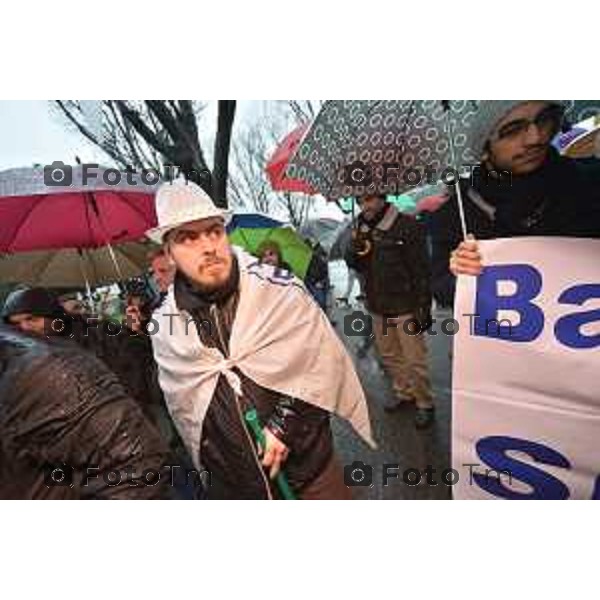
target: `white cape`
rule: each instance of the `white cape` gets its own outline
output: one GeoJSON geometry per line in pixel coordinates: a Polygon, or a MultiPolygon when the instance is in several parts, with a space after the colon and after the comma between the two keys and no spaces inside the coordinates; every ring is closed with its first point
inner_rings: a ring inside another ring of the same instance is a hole
{"type": "Polygon", "coordinates": [[[203,420],[214,394],[219,375],[223,374],[236,392],[241,393],[239,377],[231,370],[234,366],[261,386],[304,401],[347,419],[359,435],[374,447],[365,395],[349,355],[322,311],[297,279],[282,278],[272,267],[259,264],[253,256],[235,248],[240,270],[240,297],[231,333],[228,359],[217,348],[208,348],[202,344],[189,314],[178,311],[172,286],[164,302],[152,315],[159,327],[152,337],[154,353],[159,369],[159,381],[172,417],[196,464],[200,463],[200,443],[203,420]]]}

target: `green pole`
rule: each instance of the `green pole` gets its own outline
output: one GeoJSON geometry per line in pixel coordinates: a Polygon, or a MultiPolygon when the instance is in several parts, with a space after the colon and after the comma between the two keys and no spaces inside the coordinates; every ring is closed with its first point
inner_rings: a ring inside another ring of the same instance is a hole
{"type": "MultiPolygon", "coordinates": [[[[254,409],[249,409],[245,414],[245,419],[249,426],[257,442],[264,451],[266,445],[266,441],[264,433],[258,417],[257,411],[254,409]]],[[[287,480],[281,468],[275,479],[276,483],[282,496],[286,500],[293,500],[297,499],[287,480]]]]}

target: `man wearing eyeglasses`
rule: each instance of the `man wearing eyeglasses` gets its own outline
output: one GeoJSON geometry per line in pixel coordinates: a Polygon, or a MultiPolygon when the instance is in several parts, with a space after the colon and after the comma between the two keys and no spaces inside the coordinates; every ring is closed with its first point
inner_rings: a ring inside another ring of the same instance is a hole
{"type": "Polygon", "coordinates": [[[456,274],[478,275],[481,271],[483,263],[476,239],[523,236],[551,236],[600,238],[600,162],[596,159],[572,159],[561,156],[551,145],[552,138],[560,131],[563,121],[564,107],[557,101],[488,101],[482,103],[471,127],[468,142],[481,160],[481,167],[469,183],[461,182],[467,228],[474,238],[463,242],[456,198],[451,198],[431,219],[433,246],[433,287],[435,297],[452,298],[456,274]],[[502,180],[497,173],[511,173],[510,181],[502,180]]]}

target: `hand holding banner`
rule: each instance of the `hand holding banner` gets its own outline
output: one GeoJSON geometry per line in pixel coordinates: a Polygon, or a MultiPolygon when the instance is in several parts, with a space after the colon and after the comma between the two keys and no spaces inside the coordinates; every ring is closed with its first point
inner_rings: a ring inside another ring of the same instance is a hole
{"type": "Polygon", "coordinates": [[[519,238],[480,242],[486,266],[480,277],[459,276],[455,309],[460,328],[455,340],[453,383],[453,465],[462,475],[454,493],[456,498],[563,499],[569,498],[600,499],[600,316],[600,241],[567,238],[519,238]]]}

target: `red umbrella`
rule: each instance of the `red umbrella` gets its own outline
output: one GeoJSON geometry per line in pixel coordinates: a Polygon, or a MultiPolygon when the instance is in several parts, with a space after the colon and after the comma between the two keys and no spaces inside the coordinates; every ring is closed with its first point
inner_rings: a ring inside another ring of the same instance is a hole
{"type": "Polygon", "coordinates": [[[304,181],[299,179],[289,179],[285,174],[289,161],[294,154],[296,149],[300,143],[309,125],[301,125],[286,136],[278,146],[271,158],[268,162],[266,168],[266,172],[274,191],[296,192],[300,192],[308,194],[315,194],[314,190],[304,181]]]}
{"type": "Polygon", "coordinates": [[[421,198],[422,199],[418,200],[415,208],[415,213],[428,212],[434,212],[438,210],[449,198],[447,194],[441,194],[437,195],[433,195],[421,198]]]}
{"type": "Polygon", "coordinates": [[[97,176],[88,178],[87,185],[83,184],[83,166],[71,167],[65,165],[61,174],[68,185],[55,185],[56,181],[49,183],[44,178],[44,168],[13,169],[0,173],[0,252],[6,253],[65,248],[93,248],[142,239],[146,230],[156,226],[156,216],[154,206],[154,185],[145,184],[137,177],[123,173],[118,184],[108,184],[120,173],[116,170],[92,169],[87,170],[97,176]]]}

